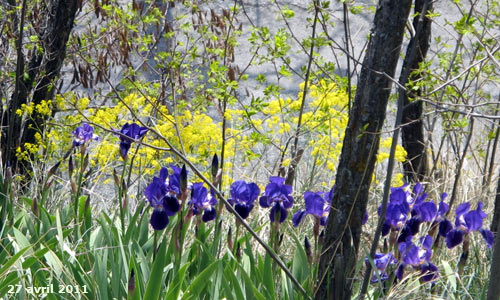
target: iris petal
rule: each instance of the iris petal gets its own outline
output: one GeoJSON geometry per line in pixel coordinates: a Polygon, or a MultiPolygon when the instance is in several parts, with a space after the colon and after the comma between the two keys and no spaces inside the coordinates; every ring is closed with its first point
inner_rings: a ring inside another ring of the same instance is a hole
{"type": "Polygon", "coordinates": [[[292,216],[292,222],[294,226],[294,227],[298,227],[298,226],[302,221],[306,215],[306,210],[303,209],[298,211],[292,216]]]}
{"type": "Polygon", "coordinates": [[[163,210],[154,209],[150,219],[150,223],[155,230],[162,230],[167,226],[169,222],[169,218],[167,212],[163,210]]]}
{"type": "Polygon", "coordinates": [[[216,218],[216,211],[215,207],[211,207],[210,209],[206,209],[203,214],[202,219],[203,222],[207,222],[212,220],[216,218]]]}
{"type": "Polygon", "coordinates": [[[248,205],[241,203],[237,203],[234,208],[235,208],[236,212],[244,219],[246,219],[249,215],[250,212],[253,207],[253,204],[249,205],[248,205]]]}
{"type": "Polygon", "coordinates": [[[489,230],[485,229],[480,229],[480,232],[485,240],[487,244],[488,248],[490,248],[493,246],[495,237],[493,233],[489,230]]]}
{"type": "Polygon", "coordinates": [[[482,227],[483,219],[479,211],[475,210],[474,211],[470,211],[464,215],[464,219],[466,224],[469,231],[476,231],[480,229],[482,227]]]}
{"type": "Polygon", "coordinates": [[[164,206],[165,210],[168,215],[168,216],[172,216],[176,214],[179,210],[180,209],[180,205],[178,201],[175,197],[168,196],[164,198],[164,206]]]}
{"type": "Polygon", "coordinates": [[[447,233],[453,229],[453,225],[452,224],[449,220],[445,219],[443,219],[443,220],[439,222],[439,235],[443,237],[446,237],[447,233]]]}
{"type": "Polygon", "coordinates": [[[446,236],[446,244],[449,249],[451,249],[460,244],[463,240],[464,232],[460,230],[456,229],[453,229],[448,232],[446,236]]]}

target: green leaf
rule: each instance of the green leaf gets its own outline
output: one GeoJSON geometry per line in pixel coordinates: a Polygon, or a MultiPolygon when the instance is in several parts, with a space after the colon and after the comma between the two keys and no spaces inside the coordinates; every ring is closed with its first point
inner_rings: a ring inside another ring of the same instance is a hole
{"type": "Polygon", "coordinates": [[[173,282],[169,282],[169,289],[165,298],[166,299],[178,299],[182,284],[184,282],[186,271],[190,264],[189,262],[185,264],[184,264],[175,275],[174,278],[173,282]]]}
{"type": "Polygon", "coordinates": [[[165,255],[166,249],[167,239],[164,239],[159,249],[156,257],[153,263],[153,265],[148,281],[147,287],[144,295],[144,299],[159,299],[160,294],[163,282],[163,271],[165,264],[165,255]]]}
{"type": "Polygon", "coordinates": [[[204,269],[192,282],[186,291],[182,299],[199,299],[201,293],[207,284],[211,282],[210,278],[217,268],[220,262],[221,261],[217,260],[204,269]]]}
{"type": "Polygon", "coordinates": [[[269,299],[276,299],[275,290],[275,284],[273,270],[273,262],[269,254],[267,252],[266,254],[264,263],[263,278],[263,283],[269,293],[268,296],[272,298],[269,299]]]}
{"type": "Polygon", "coordinates": [[[442,260],[441,263],[443,267],[445,274],[449,284],[450,285],[452,290],[451,292],[453,293],[456,291],[457,287],[457,276],[458,276],[452,269],[452,268],[448,262],[444,260],[442,260]]]}
{"type": "Polygon", "coordinates": [[[22,249],[14,255],[8,260],[3,265],[0,269],[0,278],[2,278],[4,277],[6,272],[12,267],[23,254],[31,248],[31,246],[29,246],[27,247],[22,249]]]}

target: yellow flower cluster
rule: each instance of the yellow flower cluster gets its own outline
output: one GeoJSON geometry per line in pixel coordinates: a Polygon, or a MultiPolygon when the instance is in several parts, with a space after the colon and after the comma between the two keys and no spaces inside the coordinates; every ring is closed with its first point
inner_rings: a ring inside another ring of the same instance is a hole
{"type": "MultiPolygon", "coordinates": [[[[390,148],[392,143],[392,139],[391,137],[384,140],[380,143],[380,147],[379,152],[377,155],[377,162],[381,162],[389,158],[389,152],[384,152],[386,151],[390,151],[390,148]]],[[[396,144],[395,159],[398,162],[404,162],[406,159],[407,153],[405,149],[401,146],[396,144]]]]}

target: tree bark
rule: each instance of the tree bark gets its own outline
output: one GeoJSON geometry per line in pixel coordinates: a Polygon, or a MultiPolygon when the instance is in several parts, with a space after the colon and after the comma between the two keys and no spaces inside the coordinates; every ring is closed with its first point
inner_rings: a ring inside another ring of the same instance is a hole
{"type": "Polygon", "coordinates": [[[368,194],[379,145],[380,133],[384,120],[392,83],[399,57],[405,26],[412,5],[412,0],[380,0],[375,15],[374,26],[363,64],[357,89],[345,134],[336,181],[335,190],[332,200],[332,205],[325,234],[325,239],[320,260],[318,276],[318,284],[315,299],[326,299],[345,300],[350,299],[352,292],[354,272],[360,240],[362,220],[368,200],[368,194]]]}
{"type": "MultiPolygon", "coordinates": [[[[500,299],[500,244],[500,240],[496,234],[494,246],[492,261],[490,272],[489,280],[489,284],[487,296],[487,300],[496,300],[500,299]]],[[[498,204],[498,193],[496,201],[497,200],[496,204],[498,204]]],[[[500,178],[499,181],[500,184],[500,178]]]]}
{"type": "MultiPolygon", "coordinates": [[[[419,100],[411,101],[409,100],[421,95],[421,88],[409,92],[402,91],[404,101],[402,133],[402,144],[407,152],[407,160],[403,163],[406,180],[409,182],[420,181],[424,180],[427,170],[427,156],[425,150],[423,123],[421,118],[423,109],[423,102],[419,100]]],[[[432,9],[432,1],[428,0],[416,0],[414,11],[416,14],[413,20],[413,26],[417,33],[411,38],[407,48],[405,59],[403,63],[400,79],[400,84],[405,87],[409,81],[415,82],[421,79],[421,74],[415,71],[419,69],[419,64],[424,61],[430,45],[432,20],[426,16],[432,9]],[[409,67],[409,77],[402,76],[407,72],[409,67]],[[413,55],[410,54],[415,43],[415,50],[413,55]],[[423,20],[419,15],[424,14],[423,20]],[[424,2],[428,2],[426,6],[424,2]]]]}
{"type": "Polygon", "coordinates": [[[491,231],[495,234],[495,238],[498,239],[498,233],[500,222],[500,171],[499,174],[496,193],[495,199],[494,210],[494,212],[491,225],[491,231]]]}
{"type": "MultiPolygon", "coordinates": [[[[32,102],[36,105],[40,104],[42,100],[49,100],[53,98],[56,84],[66,53],[66,45],[73,27],[74,21],[78,7],[78,0],[51,0],[48,4],[44,14],[43,29],[40,34],[41,46],[44,52],[32,51],[32,55],[27,69],[24,68],[24,57],[21,41],[18,45],[18,63],[22,62],[17,71],[16,86],[4,118],[5,138],[6,142],[2,142],[3,166],[10,165],[19,173],[29,176],[29,165],[18,166],[16,151],[17,147],[29,143],[36,143],[35,134],[44,129],[46,117],[39,114],[34,110],[32,115],[25,124],[21,124],[21,118],[16,116],[16,109],[22,105],[32,102]],[[29,98],[32,92],[31,101],[29,98]]],[[[22,29],[19,33],[22,42],[22,29]]]]}

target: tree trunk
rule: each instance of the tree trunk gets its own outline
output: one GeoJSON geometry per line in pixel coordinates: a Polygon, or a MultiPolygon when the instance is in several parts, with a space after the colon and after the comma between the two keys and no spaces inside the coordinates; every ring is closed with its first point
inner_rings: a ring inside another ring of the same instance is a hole
{"type": "MultiPolygon", "coordinates": [[[[487,300],[496,300],[500,299],[500,244],[500,240],[496,234],[494,246],[492,261],[490,272],[489,280],[489,284],[487,296],[487,300]]],[[[498,204],[498,193],[497,195],[496,204],[498,204]]],[[[500,184],[500,178],[499,181],[500,184]]]]}
{"type": "Polygon", "coordinates": [[[497,186],[494,208],[494,212],[491,225],[491,231],[495,234],[495,238],[498,239],[498,233],[500,222],[500,171],[499,174],[497,186]]]}
{"type": "Polygon", "coordinates": [[[379,145],[380,131],[384,122],[387,105],[392,83],[399,57],[405,26],[412,5],[412,0],[380,0],[375,15],[374,26],[363,64],[357,89],[345,134],[336,181],[335,190],[332,201],[332,206],[325,234],[325,239],[319,266],[317,291],[314,299],[326,299],[345,300],[350,299],[352,291],[354,272],[360,240],[362,219],[367,205],[368,194],[379,145]]]}
{"type": "MultiPolygon", "coordinates": [[[[414,98],[421,95],[420,88],[409,93],[402,91],[404,103],[402,133],[402,142],[403,146],[407,152],[407,159],[404,163],[405,176],[408,182],[422,181],[426,175],[427,169],[427,157],[425,149],[423,123],[422,118],[423,102],[419,100],[410,102],[410,98],[414,98]]],[[[432,10],[432,1],[428,0],[416,0],[414,10],[416,14],[413,20],[413,26],[417,33],[411,38],[407,48],[405,59],[402,68],[400,79],[400,84],[404,86],[410,81],[414,82],[421,79],[421,75],[415,71],[419,69],[419,64],[424,61],[426,55],[430,45],[431,33],[431,25],[432,21],[425,15],[432,10]],[[411,50],[416,42],[414,55],[411,55],[411,50]],[[409,77],[402,76],[407,72],[409,67],[409,77]],[[419,15],[424,14],[423,20],[419,15]],[[428,2],[426,6],[424,2],[428,2]]]]}
{"type": "MultiPolygon", "coordinates": [[[[18,66],[15,89],[4,118],[5,138],[6,142],[2,142],[2,149],[4,166],[11,165],[16,171],[29,177],[30,165],[18,166],[15,150],[26,143],[36,143],[35,134],[43,130],[46,116],[38,114],[35,109],[32,115],[25,124],[21,124],[21,119],[16,116],[16,109],[22,105],[32,102],[36,105],[40,104],[42,100],[49,100],[53,98],[56,84],[66,53],[66,44],[73,27],[75,16],[78,9],[78,0],[50,0],[44,13],[43,29],[40,35],[41,45],[43,52],[33,51],[28,67],[24,70],[24,57],[22,43],[18,42],[18,63],[23,63],[18,66]],[[33,92],[31,101],[28,100],[30,92],[33,92]]],[[[22,40],[23,31],[19,30],[19,39],[22,40]]]]}

